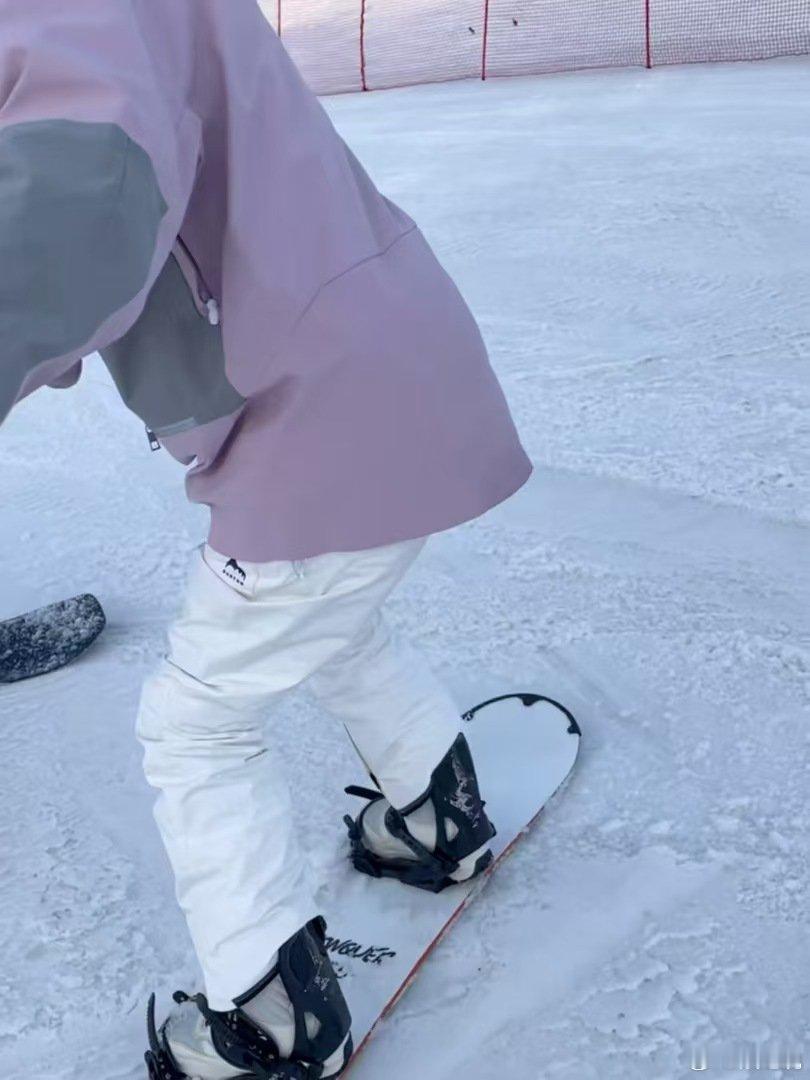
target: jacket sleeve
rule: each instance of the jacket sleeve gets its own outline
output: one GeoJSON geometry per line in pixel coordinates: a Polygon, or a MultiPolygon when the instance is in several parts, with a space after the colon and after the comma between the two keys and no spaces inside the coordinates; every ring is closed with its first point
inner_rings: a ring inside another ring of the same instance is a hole
{"type": "Polygon", "coordinates": [[[48,15],[34,14],[41,7],[26,0],[0,0],[0,202],[0,422],[16,401],[42,384],[69,385],[78,378],[80,358],[123,336],[135,320],[179,230],[188,196],[196,146],[178,138],[178,123],[161,94],[130,4],[85,0],[79,5],[46,5],[48,15]]]}

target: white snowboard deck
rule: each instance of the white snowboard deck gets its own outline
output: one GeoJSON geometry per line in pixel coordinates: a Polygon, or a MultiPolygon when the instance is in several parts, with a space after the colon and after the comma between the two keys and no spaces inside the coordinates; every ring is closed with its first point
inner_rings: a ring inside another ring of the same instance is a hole
{"type": "MultiPolygon", "coordinates": [[[[495,861],[487,873],[475,881],[450,888],[437,895],[388,879],[374,879],[356,872],[347,859],[343,879],[335,884],[332,894],[336,899],[328,914],[330,952],[352,1012],[355,1045],[360,1051],[375,1027],[403,993],[435,945],[570,774],[576,760],[580,739],[578,726],[555,704],[542,699],[528,706],[516,695],[484,705],[465,725],[488,814],[498,830],[492,844],[495,861]]],[[[355,816],[363,803],[347,796],[347,812],[355,816]]]]}

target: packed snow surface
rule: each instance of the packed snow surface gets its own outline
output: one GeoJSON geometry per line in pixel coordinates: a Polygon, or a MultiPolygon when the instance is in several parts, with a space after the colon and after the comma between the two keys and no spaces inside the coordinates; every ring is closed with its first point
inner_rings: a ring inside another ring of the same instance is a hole
{"type": "MultiPolygon", "coordinates": [[[[780,1077],[788,1051],[810,1066],[808,905],[810,629],[810,379],[810,61],[579,74],[495,83],[442,85],[332,100],[327,107],[381,187],[419,220],[476,311],[537,472],[522,494],[486,518],[437,539],[391,605],[392,619],[427,651],[465,709],[490,690],[524,688],[558,695],[576,712],[585,734],[573,783],[445,941],[352,1075],[357,1080],[495,1080],[504,1076],[554,1080],[678,1080],[707,1054],[711,1077],[754,1076],[757,1058],[737,1069],[719,1055],[759,1042],[759,1068],[780,1077]]],[[[98,645],[76,664],[42,679],[0,688],[4,774],[0,792],[0,1076],[5,1080],[133,1080],[143,1076],[144,1005],[154,987],[164,1007],[171,989],[194,982],[197,971],[156,831],[132,729],[140,683],[162,652],[165,626],[178,605],[187,561],[204,532],[203,512],[184,503],[180,469],[148,443],[96,360],[73,392],[43,392],[20,407],[0,432],[0,617],[90,590],[106,605],[110,626],[98,645]]],[[[338,788],[361,777],[339,727],[300,694],[271,710],[268,725],[299,799],[301,835],[317,873],[345,840],[334,810],[338,788]]]]}

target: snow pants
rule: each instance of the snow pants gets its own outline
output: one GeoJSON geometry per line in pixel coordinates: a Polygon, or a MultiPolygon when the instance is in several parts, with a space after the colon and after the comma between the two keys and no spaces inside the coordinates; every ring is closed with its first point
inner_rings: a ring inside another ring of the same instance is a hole
{"type": "MultiPolygon", "coordinates": [[[[246,563],[218,554],[209,547],[196,555],[181,615],[169,631],[169,653],[144,688],[137,730],[144,747],[146,779],[160,791],[155,814],[175,874],[178,899],[186,915],[213,1009],[226,1010],[270,969],[279,946],[319,911],[309,887],[306,865],[294,832],[285,770],[272,741],[272,703],[276,696],[305,682],[325,708],[344,723],[355,747],[393,805],[404,806],[426,791],[432,772],[454,741],[460,726],[457,706],[417,652],[395,639],[380,612],[381,605],[423,548],[423,539],[360,552],[328,554],[300,562],[246,563]]],[[[345,784],[345,777],[313,775],[310,787],[345,784]]]]}

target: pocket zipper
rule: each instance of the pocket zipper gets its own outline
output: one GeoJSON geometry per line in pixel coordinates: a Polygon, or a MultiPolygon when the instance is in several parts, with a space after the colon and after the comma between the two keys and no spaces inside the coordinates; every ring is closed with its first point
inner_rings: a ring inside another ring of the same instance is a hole
{"type": "Polygon", "coordinates": [[[201,316],[207,320],[211,326],[219,326],[221,321],[219,304],[207,286],[196,262],[182,239],[178,236],[172,250],[173,255],[188,285],[195,307],[201,316]]]}
{"type": "MultiPolygon", "coordinates": [[[[219,305],[207,286],[196,262],[186,245],[178,235],[172,249],[172,254],[187,284],[191,298],[198,313],[213,327],[219,326],[221,321],[219,305]]],[[[150,448],[153,452],[161,450],[162,446],[157,436],[147,424],[146,435],[150,448]]]]}

